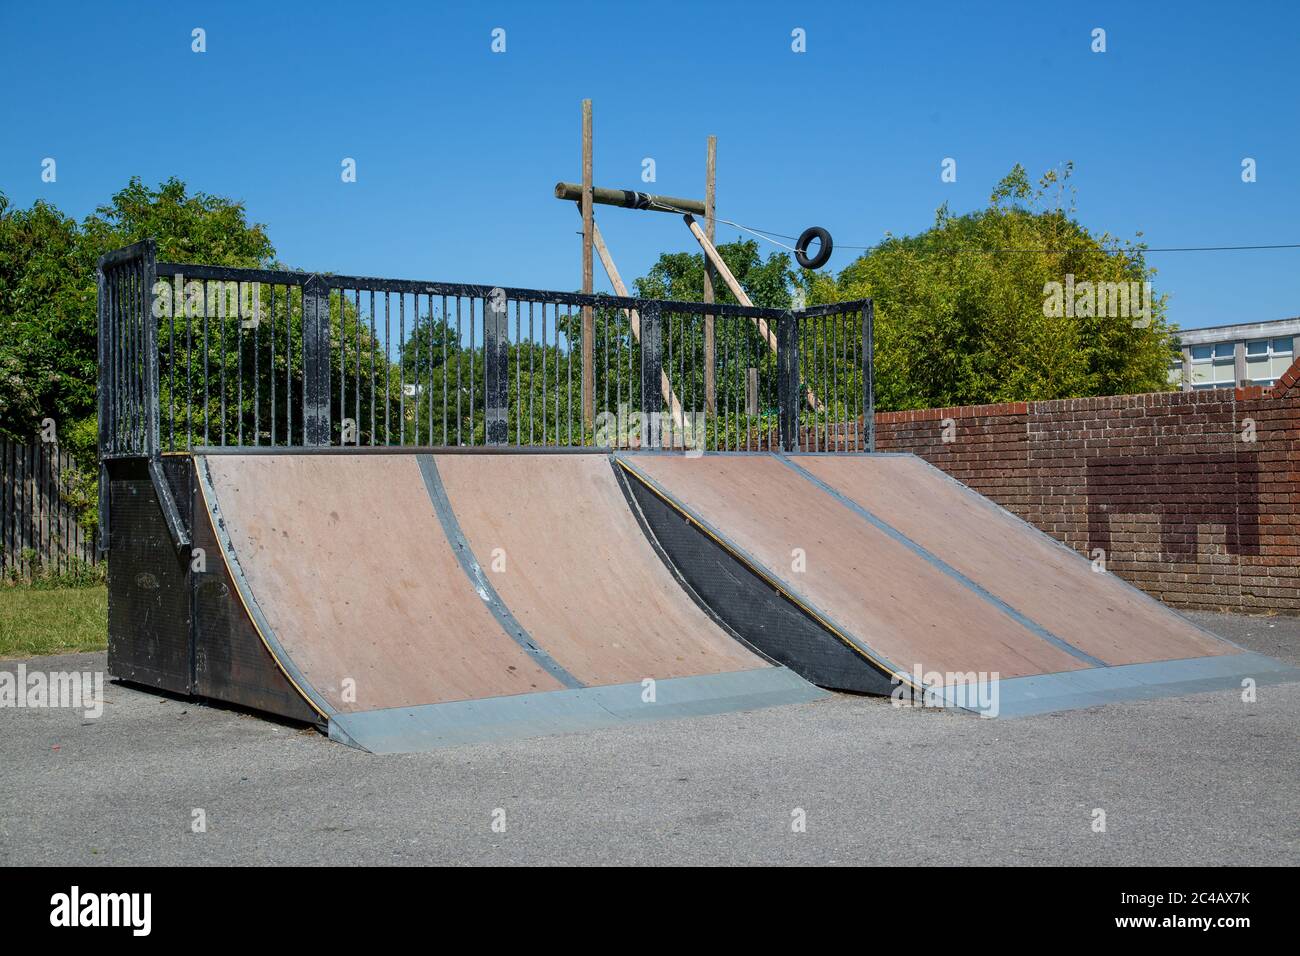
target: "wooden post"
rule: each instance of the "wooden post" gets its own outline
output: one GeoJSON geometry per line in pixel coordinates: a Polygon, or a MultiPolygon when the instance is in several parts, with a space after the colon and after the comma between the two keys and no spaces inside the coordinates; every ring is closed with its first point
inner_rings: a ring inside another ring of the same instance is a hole
{"type": "MultiPolygon", "coordinates": [[[[590,190],[593,203],[609,205],[642,211],[654,211],[677,214],[690,213],[705,216],[705,204],[700,200],[658,195],[628,190],[592,186],[590,190]]],[[[580,202],[583,192],[581,184],[561,182],[554,187],[554,195],[558,200],[580,202]]]]}
{"type": "MultiPolygon", "coordinates": [[[[583,294],[593,294],[593,230],[592,197],[593,163],[592,101],[586,98],[582,103],[582,209],[583,233],[582,244],[583,294]]],[[[588,431],[594,429],[594,375],[593,352],[594,325],[593,312],[591,306],[584,306],[582,310],[582,394],[581,398],[584,427],[588,431]]]]}
{"type": "MultiPolygon", "coordinates": [[[[704,384],[706,409],[708,414],[716,414],[715,339],[714,315],[706,314],[704,320],[704,384]]],[[[715,184],[716,162],[716,135],[707,137],[706,156],[705,212],[705,233],[711,244],[715,242],[715,184]]],[[[705,255],[704,272],[704,303],[715,302],[712,262],[705,255]]]]}

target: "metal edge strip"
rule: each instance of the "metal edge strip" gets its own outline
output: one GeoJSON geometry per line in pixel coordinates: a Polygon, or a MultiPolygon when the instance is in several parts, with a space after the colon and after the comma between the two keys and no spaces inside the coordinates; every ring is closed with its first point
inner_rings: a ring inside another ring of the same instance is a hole
{"type": "Polygon", "coordinates": [[[774,574],[754,557],[750,555],[664,489],[652,478],[633,465],[625,453],[614,453],[611,457],[621,467],[690,523],[748,568],[752,572],[865,660],[870,665],[918,692],[924,692],[925,686],[917,687],[907,673],[898,668],[884,656],[859,639],[853,636],[827,614],[799,596],[796,590],[774,574]]]}
{"type": "Polygon", "coordinates": [[[775,454],[778,460],[893,540],[909,549],[939,571],[957,582],[1041,639],[1093,667],[1108,667],[1105,662],[1075,646],[1036,622],[883,520],[862,505],[783,455],[775,454]]]}
{"type": "MultiPolygon", "coordinates": [[[[965,494],[1008,521],[1024,528],[1066,553],[1075,560],[1087,563],[1091,570],[1091,560],[1074,549],[996,502],[980,493],[919,455],[908,452],[888,453],[887,457],[909,458],[920,462],[925,467],[932,470],[945,480],[952,483],[965,494]]],[[[1105,571],[1108,576],[1145,602],[1149,603],[1168,613],[1172,613],[1189,626],[1204,635],[1236,649],[1240,652],[1250,652],[1247,648],[1211,631],[1165,604],[1113,572],[1105,571]]]]}
{"type": "Polygon", "coordinates": [[[323,718],[330,719],[337,711],[315,689],[297,667],[279,642],[264,615],[240,564],[237,554],[224,522],[206,458],[202,456],[194,456],[194,465],[205,510],[224,553],[227,567],[236,586],[236,592],[254,628],[278,669],[309,705],[323,718]]]}
{"type": "Polygon", "coordinates": [[[668,554],[650,526],[629,485],[631,479],[626,471],[618,467],[611,454],[609,461],[615,480],[631,513],[650,546],[670,575],[701,611],[728,636],[766,663],[773,666],[782,666],[762,650],[752,644],[736,631],[700,595],[684,577],[668,554]]]}
{"type": "MultiPolygon", "coordinates": [[[[999,681],[999,711],[995,716],[1012,718],[1119,702],[1172,697],[1212,691],[1239,688],[1242,678],[1252,678],[1259,684],[1300,682],[1300,669],[1262,654],[1249,651],[1238,655],[1221,655],[1120,665],[1104,668],[1007,678],[999,681]]],[[[945,700],[953,700],[956,692],[945,688],[945,700]]]]}
{"type": "Polygon", "coordinates": [[[640,682],[589,687],[338,714],[330,720],[330,738],[373,753],[400,753],[622,726],[649,721],[710,715],[819,700],[830,695],[787,668],[779,666],[724,673],[660,679],[650,685],[640,682]],[[653,701],[645,698],[652,685],[653,701]]]}
{"type": "Polygon", "coordinates": [[[470,585],[484,602],[504,632],[532,658],[534,662],[567,688],[576,689],[586,686],[566,670],[546,652],[515,617],[487,578],[460,526],[441,479],[433,455],[417,455],[418,465],[433,508],[446,538],[470,585]]]}

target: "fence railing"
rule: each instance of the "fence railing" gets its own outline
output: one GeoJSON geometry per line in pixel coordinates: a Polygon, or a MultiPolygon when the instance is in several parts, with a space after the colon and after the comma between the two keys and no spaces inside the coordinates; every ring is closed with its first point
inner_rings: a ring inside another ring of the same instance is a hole
{"type": "Polygon", "coordinates": [[[0,439],[0,578],[25,578],[40,570],[62,573],[73,569],[77,562],[94,563],[98,557],[93,542],[82,530],[76,518],[76,511],[67,496],[75,466],[70,452],[53,443],[22,444],[0,439]]]}
{"type": "Polygon", "coordinates": [[[850,451],[872,447],[871,303],[862,301],[798,311],[440,283],[156,262],[152,243],[140,243],[100,260],[101,452],[107,458],[215,447],[537,446],[648,447],[735,451],[801,447],[850,451]],[[583,390],[584,355],[591,363],[589,398],[583,390]]]}

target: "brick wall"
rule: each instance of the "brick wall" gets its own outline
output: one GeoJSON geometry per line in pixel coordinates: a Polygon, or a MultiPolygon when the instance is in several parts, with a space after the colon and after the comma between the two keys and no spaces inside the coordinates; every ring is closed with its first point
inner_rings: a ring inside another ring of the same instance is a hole
{"type": "Polygon", "coordinates": [[[1186,608],[1300,612],[1300,359],[1274,387],[1149,394],[882,413],[877,417],[877,450],[914,452],[1089,557],[1103,548],[1108,569],[1168,603],[1186,608]]]}

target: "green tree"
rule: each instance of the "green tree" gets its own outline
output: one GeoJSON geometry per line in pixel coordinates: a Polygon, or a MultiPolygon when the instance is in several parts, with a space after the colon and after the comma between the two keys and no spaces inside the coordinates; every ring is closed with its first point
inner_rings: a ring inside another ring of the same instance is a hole
{"type": "Polygon", "coordinates": [[[1166,321],[1165,297],[1151,294],[1149,316],[1120,313],[1118,309],[1082,308],[1075,315],[1053,314],[1049,290],[1067,283],[1121,283],[1126,290],[1150,281],[1155,272],[1144,264],[1143,244],[1122,242],[1105,233],[1095,236],[1074,218],[1075,204],[1068,163],[1060,173],[1051,170],[1034,187],[1019,164],[995,187],[988,208],[957,217],[942,206],[931,229],[914,236],[889,238],[831,278],[823,274],[800,276],[811,303],[871,297],[875,303],[877,403],[881,409],[903,409],[1153,391],[1165,388],[1173,331],[1166,321]]]}
{"type": "Polygon", "coordinates": [[[73,494],[85,525],[92,527],[96,452],[97,326],[95,264],[101,254],[147,237],[158,239],[160,258],[238,266],[267,265],[275,253],[262,225],[248,223],[242,203],[203,193],[188,194],[184,183],[171,178],[154,190],[135,178],[79,224],[43,200],[19,210],[0,192],[0,436],[30,444],[46,417],[55,420],[60,441],[74,452],[80,471],[73,494]]]}

